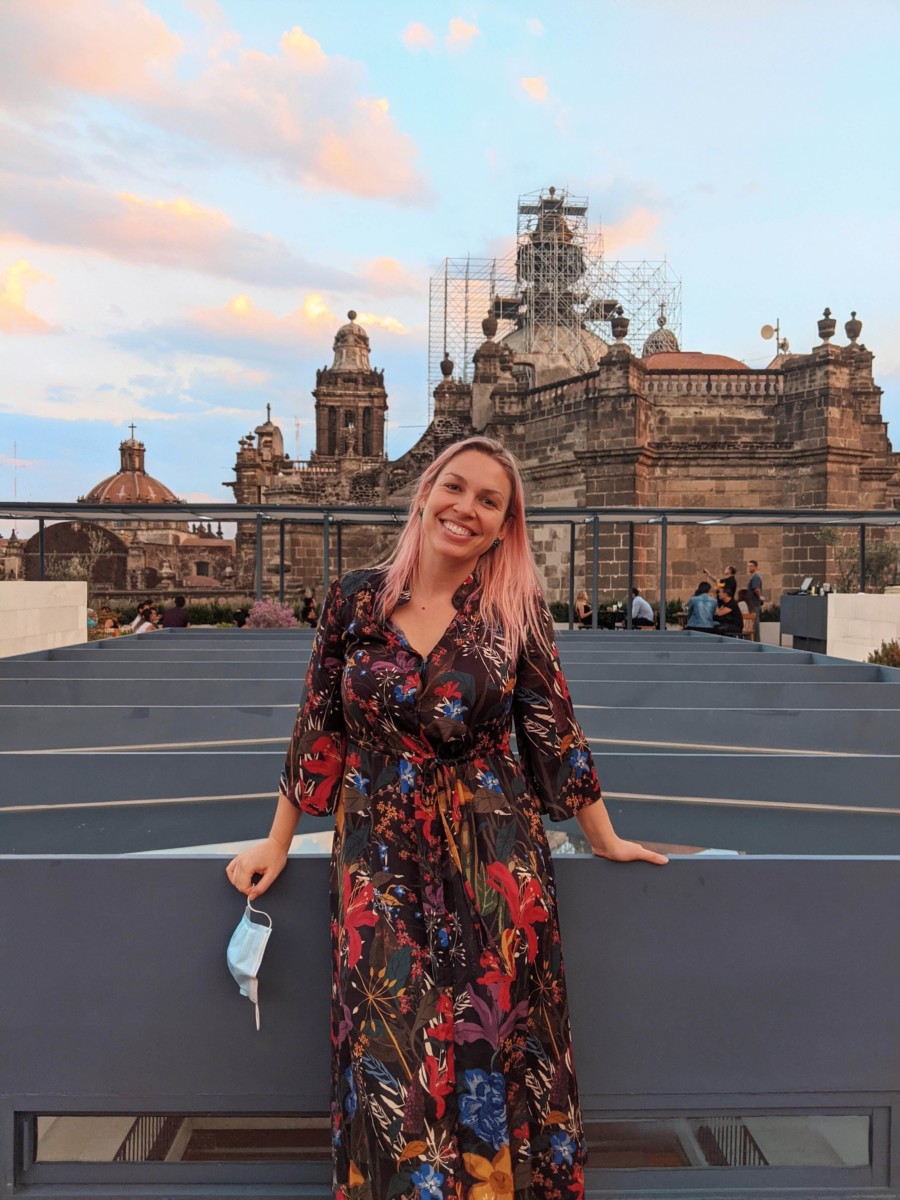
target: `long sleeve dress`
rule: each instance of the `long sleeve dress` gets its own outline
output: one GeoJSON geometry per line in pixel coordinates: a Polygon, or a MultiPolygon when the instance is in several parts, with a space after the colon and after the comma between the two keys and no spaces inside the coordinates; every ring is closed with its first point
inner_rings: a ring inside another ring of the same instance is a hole
{"type": "Polygon", "coordinates": [[[337,817],[332,857],[332,1126],[336,1200],[525,1200],[572,1200],[583,1195],[584,1138],[575,1081],[553,871],[542,816],[561,821],[601,796],[590,753],[575,716],[556,652],[542,652],[533,638],[511,663],[501,633],[488,631],[479,615],[477,580],[468,579],[454,595],[455,617],[427,659],[418,654],[393,622],[379,619],[375,603],[383,571],[355,571],[332,584],[326,599],[282,780],[282,792],[303,812],[337,817]],[[509,746],[515,721],[518,759],[509,746]]]}

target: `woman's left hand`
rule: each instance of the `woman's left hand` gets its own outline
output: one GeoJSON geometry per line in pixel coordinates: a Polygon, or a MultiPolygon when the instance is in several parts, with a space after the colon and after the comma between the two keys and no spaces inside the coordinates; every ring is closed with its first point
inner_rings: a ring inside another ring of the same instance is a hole
{"type": "Polygon", "coordinates": [[[667,857],[649,849],[638,842],[617,838],[607,846],[602,847],[592,847],[592,853],[599,857],[618,862],[625,862],[644,861],[657,865],[664,865],[668,863],[667,857]]]}

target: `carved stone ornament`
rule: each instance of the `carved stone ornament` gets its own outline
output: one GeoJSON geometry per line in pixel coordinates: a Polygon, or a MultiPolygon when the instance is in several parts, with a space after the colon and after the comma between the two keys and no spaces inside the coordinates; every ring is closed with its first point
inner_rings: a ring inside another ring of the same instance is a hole
{"type": "Polygon", "coordinates": [[[827,344],[828,340],[833,337],[836,329],[836,320],[831,317],[831,309],[826,307],[823,314],[823,318],[818,321],[818,332],[823,344],[827,344]]]}

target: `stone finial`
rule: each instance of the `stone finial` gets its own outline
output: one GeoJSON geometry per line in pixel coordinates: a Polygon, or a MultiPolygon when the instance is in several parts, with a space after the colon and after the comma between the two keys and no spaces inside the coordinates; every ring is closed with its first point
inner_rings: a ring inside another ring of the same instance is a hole
{"type": "Polygon", "coordinates": [[[446,348],[445,350],[444,356],[441,361],[440,366],[441,372],[444,379],[448,379],[452,376],[454,368],[454,362],[450,358],[446,348]]]}
{"type": "Polygon", "coordinates": [[[347,314],[348,318],[350,322],[354,322],[356,320],[358,313],[354,310],[349,310],[347,314]]]}
{"type": "Polygon", "coordinates": [[[484,335],[487,340],[492,340],[496,335],[498,328],[498,322],[496,316],[490,310],[482,321],[482,328],[484,335]]]}
{"type": "Polygon", "coordinates": [[[823,318],[818,321],[818,332],[823,344],[827,344],[828,340],[833,337],[836,329],[836,320],[831,317],[831,312],[830,308],[826,307],[823,313],[823,318]]]}
{"type": "Polygon", "coordinates": [[[617,343],[622,343],[627,335],[630,323],[628,318],[624,316],[624,311],[621,305],[616,306],[615,314],[610,319],[611,330],[617,343]]]}
{"type": "Polygon", "coordinates": [[[845,322],[844,328],[851,345],[855,346],[862,331],[862,322],[858,320],[855,310],[851,314],[851,319],[845,322]]]}

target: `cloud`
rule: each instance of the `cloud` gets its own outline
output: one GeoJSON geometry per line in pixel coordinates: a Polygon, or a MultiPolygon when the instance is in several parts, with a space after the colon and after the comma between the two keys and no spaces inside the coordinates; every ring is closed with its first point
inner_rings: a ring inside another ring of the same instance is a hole
{"type": "MultiPolygon", "coordinates": [[[[213,57],[202,58],[199,73],[184,52],[183,42],[140,0],[7,0],[0,8],[0,41],[16,46],[15,69],[0,77],[0,96],[12,110],[26,113],[64,105],[87,95],[120,101],[127,111],[176,135],[224,153],[271,165],[293,183],[315,190],[336,190],[357,196],[417,204],[432,203],[433,190],[418,166],[418,146],[393,122],[387,99],[366,95],[364,64],[327,54],[319,42],[298,25],[284,33],[276,53],[240,48],[234,41],[222,51],[222,24],[208,34],[220,48],[213,57]]],[[[476,28],[451,22],[451,38],[462,46],[476,28]]]]}
{"type": "Polygon", "coordinates": [[[381,257],[369,261],[361,269],[361,276],[371,293],[378,296],[417,295],[423,291],[423,280],[405,269],[398,260],[390,257],[381,257]]]}
{"type": "Polygon", "coordinates": [[[524,77],[520,79],[520,84],[525,93],[533,100],[540,103],[544,102],[548,99],[549,93],[549,89],[546,80],[542,77],[524,77]]]}
{"type": "Polygon", "coordinates": [[[182,40],[168,29],[164,20],[139,0],[80,0],[61,4],[58,0],[5,0],[0,21],[0,39],[8,46],[15,46],[15,53],[6,56],[0,79],[0,97],[20,109],[41,108],[53,103],[60,90],[111,97],[147,98],[159,93],[162,79],[169,75],[183,48],[182,40]]]}
{"type": "Polygon", "coordinates": [[[26,293],[29,288],[42,281],[53,281],[52,277],[36,269],[25,259],[19,259],[7,268],[0,284],[0,333],[19,335],[39,335],[57,331],[58,327],[53,326],[28,309],[26,303],[26,293]]]}
{"type": "Polygon", "coordinates": [[[640,247],[646,244],[660,223],[661,215],[644,208],[638,208],[616,224],[602,226],[604,253],[608,256],[618,253],[623,247],[640,247]]]}
{"type": "MultiPolygon", "coordinates": [[[[312,292],[307,294],[299,305],[282,316],[257,305],[247,293],[236,294],[221,308],[201,308],[178,320],[159,324],[142,331],[131,331],[114,336],[114,343],[127,349],[148,354],[190,354],[240,362],[244,370],[248,361],[262,364],[265,369],[293,364],[305,356],[320,356],[325,346],[330,349],[336,329],[348,319],[333,311],[321,293],[312,292]]],[[[370,332],[393,335],[391,340],[406,341],[407,336],[422,333],[418,327],[411,329],[392,316],[360,311],[356,321],[370,332]]]]}
{"type": "Polygon", "coordinates": [[[0,396],[0,412],[18,413],[33,417],[71,422],[91,421],[122,425],[131,420],[152,421],[176,420],[178,413],[161,411],[144,402],[148,399],[146,394],[127,386],[100,385],[92,388],[61,386],[47,387],[41,394],[35,393],[25,396],[0,396]]]}
{"type": "Polygon", "coordinates": [[[530,33],[536,36],[542,35],[545,31],[543,23],[538,18],[528,18],[526,21],[526,27],[530,33]]]}
{"type": "Polygon", "coordinates": [[[149,199],[129,193],[113,194],[90,183],[65,179],[47,180],[37,189],[27,180],[0,172],[0,237],[10,236],[44,245],[52,244],[89,250],[127,262],[187,269],[252,283],[282,286],[313,286],[352,290],[359,287],[359,280],[351,274],[308,261],[276,237],[263,236],[238,228],[224,212],[197,204],[187,198],[149,199]]]}
{"type": "Polygon", "coordinates": [[[44,460],[30,460],[22,459],[0,453],[0,466],[4,466],[19,469],[42,466],[45,465],[44,460]]]}
{"type": "Polygon", "coordinates": [[[408,50],[413,53],[417,53],[421,51],[432,51],[437,43],[433,31],[420,22],[413,22],[401,33],[401,40],[408,50]]]}
{"type": "Polygon", "coordinates": [[[475,37],[480,35],[480,31],[476,25],[467,22],[460,18],[452,18],[449,23],[449,31],[445,39],[446,48],[453,52],[460,52],[468,49],[475,37]]]}

